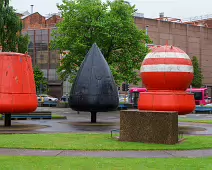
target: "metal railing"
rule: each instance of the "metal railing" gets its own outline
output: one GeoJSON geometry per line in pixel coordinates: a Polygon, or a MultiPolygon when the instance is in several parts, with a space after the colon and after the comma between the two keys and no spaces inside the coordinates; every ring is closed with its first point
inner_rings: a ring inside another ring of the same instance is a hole
{"type": "Polygon", "coordinates": [[[205,20],[212,19],[212,14],[206,14],[208,15],[204,15],[187,18],[181,20],[184,22],[191,22],[205,20]]]}

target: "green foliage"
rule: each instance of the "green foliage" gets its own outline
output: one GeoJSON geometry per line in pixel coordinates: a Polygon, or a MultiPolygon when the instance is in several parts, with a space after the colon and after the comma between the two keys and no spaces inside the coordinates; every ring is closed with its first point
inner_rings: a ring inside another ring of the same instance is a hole
{"type": "Polygon", "coordinates": [[[203,78],[203,74],[202,76],[201,68],[200,68],[198,60],[196,56],[194,56],[192,60],[192,62],[194,70],[194,78],[192,82],[192,86],[196,88],[198,88],[202,87],[203,83],[202,84],[203,78]]]}
{"type": "Polygon", "coordinates": [[[9,0],[1,0],[0,5],[0,44],[2,47],[2,51],[8,51],[15,52],[24,51],[24,53],[28,50],[24,50],[28,47],[29,42],[25,40],[27,39],[26,36],[22,36],[21,33],[22,27],[22,23],[19,17],[17,16],[13,7],[9,6],[9,0]]]}
{"type": "Polygon", "coordinates": [[[0,9],[4,8],[2,7],[7,7],[9,5],[9,1],[11,0],[1,0],[0,3],[0,9]]]}
{"type": "Polygon", "coordinates": [[[34,69],[34,77],[36,85],[36,91],[41,93],[46,92],[47,92],[47,81],[45,77],[44,78],[44,73],[40,70],[38,66],[35,66],[34,69]]]}
{"type": "Polygon", "coordinates": [[[20,35],[18,38],[18,52],[21,53],[26,53],[28,50],[28,46],[30,42],[30,39],[28,35],[20,35]]]}
{"type": "Polygon", "coordinates": [[[70,76],[70,81],[73,81],[80,66],[86,54],[91,47],[93,43],[97,43],[110,67],[117,84],[124,81],[136,84],[139,79],[135,70],[139,69],[142,61],[149,49],[144,45],[151,42],[149,38],[143,30],[139,30],[135,24],[134,21],[135,6],[131,6],[122,0],[116,0],[112,2],[108,1],[104,3],[99,0],[63,0],[63,4],[57,7],[62,11],[63,22],[58,24],[58,29],[53,33],[54,39],[51,44],[52,49],[58,49],[62,52],[64,50],[68,50],[71,52],[62,61],[62,65],[57,69],[62,80],[70,76]]]}

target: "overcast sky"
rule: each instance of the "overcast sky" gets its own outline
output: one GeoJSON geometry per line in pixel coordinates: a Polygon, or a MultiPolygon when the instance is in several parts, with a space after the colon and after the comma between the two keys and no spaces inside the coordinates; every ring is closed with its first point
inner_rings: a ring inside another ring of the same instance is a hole
{"type": "MultiPolygon", "coordinates": [[[[135,4],[137,9],[138,9],[138,12],[143,13],[145,17],[150,18],[154,18],[158,17],[160,12],[164,12],[166,16],[170,17],[174,17],[182,19],[198,16],[209,14],[212,14],[212,9],[211,11],[212,4],[212,0],[128,0],[131,4],[135,4]]],[[[19,11],[24,11],[28,10],[30,12],[31,10],[30,5],[34,4],[34,12],[38,12],[43,15],[50,13],[53,13],[58,12],[56,5],[56,3],[62,4],[62,0],[11,0],[11,3],[10,3],[13,7],[19,11]]]]}

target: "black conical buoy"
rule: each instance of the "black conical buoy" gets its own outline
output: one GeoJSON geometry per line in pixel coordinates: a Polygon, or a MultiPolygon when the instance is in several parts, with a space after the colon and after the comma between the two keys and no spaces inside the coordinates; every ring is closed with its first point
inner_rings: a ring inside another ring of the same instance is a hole
{"type": "Polygon", "coordinates": [[[81,65],[76,78],[72,86],[70,94],[69,104],[72,109],[78,111],[84,111],[91,112],[91,118],[92,117],[96,119],[96,114],[92,114],[98,112],[105,112],[115,110],[117,109],[119,103],[118,96],[118,91],[113,77],[109,67],[103,55],[97,45],[93,44],[91,48],[87,54],[82,64],[81,65]]]}

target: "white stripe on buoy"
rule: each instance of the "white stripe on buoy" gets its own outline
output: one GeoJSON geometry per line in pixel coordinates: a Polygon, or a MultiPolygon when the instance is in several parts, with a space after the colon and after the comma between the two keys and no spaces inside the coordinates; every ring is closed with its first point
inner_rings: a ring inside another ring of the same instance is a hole
{"type": "Polygon", "coordinates": [[[153,65],[142,65],[140,71],[141,72],[186,72],[193,73],[193,66],[185,65],[181,65],[165,64],[157,64],[153,65]]]}
{"type": "Polygon", "coordinates": [[[189,59],[190,61],[190,57],[185,53],[170,52],[155,52],[153,53],[148,53],[144,59],[145,60],[151,58],[176,58],[189,59]]]}

